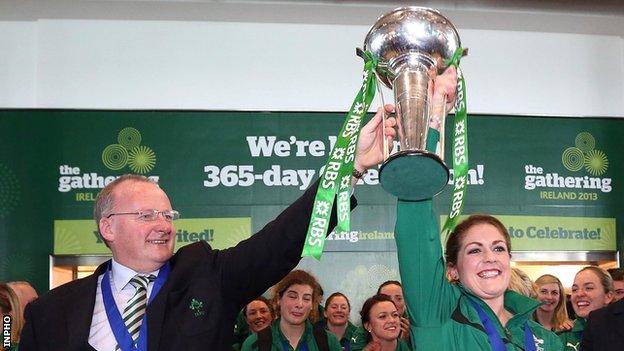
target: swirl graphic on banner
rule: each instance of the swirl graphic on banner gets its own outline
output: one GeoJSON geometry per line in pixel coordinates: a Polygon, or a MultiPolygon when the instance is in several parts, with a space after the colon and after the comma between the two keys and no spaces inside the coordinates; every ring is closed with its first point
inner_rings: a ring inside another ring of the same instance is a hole
{"type": "Polygon", "coordinates": [[[156,158],[155,154],[149,147],[145,146],[138,146],[129,151],[128,158],[128,163],[131,170],[136,173],[143,174],[149,172],[154,166],[156,162],[156,158]]]}
{"type": "Polygon", "coordinates": [[[596,141],[593,135],[588,132],[580,132],[575,138],[575,147],[569,147],[565,149],[562,155],[562,163],[564,167],[570,171],[579,171],[584,168],[590,175],[597,176],[604,174],[608,170],[609,162],[607,156],[603,151],[595,149],[596,145],[596,141]]]}
{"type": "Polygon", "coordinates": [[[7,281],[14,280],[21,280],[32,281],[36,277],[33,260],[30,256],[18,253],[12,253],[10,254],[6,254],[0,255],[0,276],[4,277],[7,281]]]}
{"type": "Polygon", "coordinates": [[[120,144],[111,144],[106,147],[102,153],[102,161],[104,165],[108,168],[112,170],[119,170],[126,166],[128,159],[128,153],[126,148],[120,144]]]}
{"type": "Polygon", "coordinates": [[[588,152],[594,149],[595,145],[595,139],[590,133],[586,132],[580,132],[575,139],[575,146],[581,150],[583,152],[588,152]]]}
{"type": "Polygon", "coordinates": [[[0,163],[0,217],[3,217],[7,215],[16,207],[20,200],[21,188],[19,180],[13,171],[4,164],[0,163]]]}
{"type": "Polygon", "coordinates": [[[136,129],[131,127],[126,127],[121,130],[118,135],[118,143],[124,147],[129,150],[139,146],[141,142],[141,136],[140,132],[136,129]]]}
{"type": "Polygon", "coordinates": [[[112,144],[107,146],[102,153],[102,161],[105,166],[111,170],[120,170],[128,166],[133,173],[144,174],[150,172],[154,167],[156,163],[156,154],[149,146],[140,145],[142,138],[141,133],[136,128],[130,127],[125,127],[119,131],[117,138],[118,144],[112,144]]]}
{"type": "Polygon", "coordinates": [[[584,162],[584,156],[583,152],[580,148],[574,147],[569,147],[562,153],[562,162],[565,168],[571,171],[578,171],[583,168],[584,162]]]}
{"type": "Polygon", "coordinates": [[[586,171],[592,175],[596,176],[604,174],[608,168],[608,160],[606,156],[603,151],[597,150],[590,150],[585,156],[584,163],[586,171]]]}

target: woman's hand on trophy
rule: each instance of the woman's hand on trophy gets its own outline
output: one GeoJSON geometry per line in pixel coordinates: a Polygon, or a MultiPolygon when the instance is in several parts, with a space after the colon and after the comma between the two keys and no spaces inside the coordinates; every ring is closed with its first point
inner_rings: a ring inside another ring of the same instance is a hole
{"type": "Polygon", "coordinates": [[[394,106],[390,104],[386,104],[384,108],[379,107],[376,114],[371,119],[362,129],[359,138],[354,164],[354,168],[358,173],[363,173],[370,168],[377,165],[383,161],[386,152],[383,147],[387,147],[389,151],[392,147],[392,142],[396,135],[396,119],[392,117],[383,118],[384,113],[387,115],[394,111],[394,106]],[[385,143],[384,140],[384,132],[385,134],[385,143]]]}
{"type": "Polygon", "coordinates": [[[445,96],[446,104],[446,112],[450,112],[453,108],[456,96],[457,78],[457,70],[454,66],[450,66],[445,70],[443,74],[439,75],[435,78],[434,85],[434,101],[438,101],[436,99],[444,99],[445,96]]]}
{"type": "Polygon", "coordinates": [[[443,74],[439,75],[434,78],[434,82],[430,86],[429,94],[431,100],[430,107],[430,116],[429,127],[441,131],[441,124],[444,123],[446,116],[452,109],[456,95],[457,77],[457,69],[453,66],[451,66],[445,70],[443,74]]]}

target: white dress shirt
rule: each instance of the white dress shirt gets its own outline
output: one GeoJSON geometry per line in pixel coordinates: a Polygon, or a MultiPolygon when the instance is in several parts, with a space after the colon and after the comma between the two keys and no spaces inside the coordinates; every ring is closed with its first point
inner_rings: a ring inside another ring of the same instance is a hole
{"type": "MultiPolygon", "coordinates": [[[[109,323],[106,313],[102,295],[101,284],[104,275],[99,275],[98,280],[95,303],[88,341],[90,345],[98,351],[115,351],[117,343],[109,323]]],[[[127,301],[134,295],[136,289],[129,283],[132,278],[139,273],[118,263],[113,258],[111,271],[109,275],[110,279],[112,293],[118,309],[122,315],[127,301]]],[[[147,288],[147,294],[150,296],[154,283],[150,282],[147,288]]],[[[152,274],[157,277],[159,271],[154,271],[143,275],[152,274]]]]}

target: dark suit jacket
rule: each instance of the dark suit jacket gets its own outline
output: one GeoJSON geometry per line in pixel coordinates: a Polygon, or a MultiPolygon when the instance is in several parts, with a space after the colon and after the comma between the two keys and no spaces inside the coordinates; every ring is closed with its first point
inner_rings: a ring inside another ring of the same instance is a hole
{"type": "Polygon", "coordinates": [[[608,306],[590,313],[586,324],[581,343],[581,351],[599,351],[624,350],[624,300],[621,300],[608,306]]]}
{"type": "MultiPolygon", "coordinates": [[[[317,186],[312,186],[300,198],[260,231],[231,249],[214,250],[205,242],[195,243],[182,248],[170,259],[171,269],[168,279],[147,309],[148,337],[148,349],[185,351],[200,350],[230,350],[236,315],[247,302],[260,295],[298,265],[317,186]],[[193,299],[202,303],[202,308],[190,308],[193,299]]],[[[29,304],[25,313],[26,323],[20,340],[20,351],[45,350],[91,350],[88,340],[95,301],[98,277],[107,269],[108,261],[99,267],[93,275],[56,288],[29,304]]]]}

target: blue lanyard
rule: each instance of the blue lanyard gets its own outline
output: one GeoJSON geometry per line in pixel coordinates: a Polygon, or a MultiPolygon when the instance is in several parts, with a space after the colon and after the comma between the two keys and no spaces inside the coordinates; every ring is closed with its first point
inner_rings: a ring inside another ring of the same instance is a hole
{"type": "Polygon", "coordinates": [[[350,351],[351,347],[349,338],[345,340],[340,342],[343,351],[350,351]]]}
{"type": "MultiPolygon", "coordinates": [[[[492,347],[492,351],[506,351],[505,343],[492,322],[481,306],[471,298],[467,298],[473,306],[477,312],[484,328],[488,336],[489,342],[492,347]]],[[[536,347],[534,337],[526,321],[524,327],[525,351],[536,351],[536,347]]]]}
{"type": "MultiPolygon", "coordinates": [[[[288,340],[286,339],[287,340],[282,340],[282,343],[283,351],[289,351],[290,349],[290,345],[288,340]]],[[[300,351],[309,351],[308,346],[306,341],[304,341],[302,345],[300,341],[301,346],[299,350],[300,351]]],[[[296,351],[296,348],[295,349],[296,351]]]]}
{"type": "MultiPolygon", "coordinates": [[[[119,347],[123,351],[147,350],[147,313],[144,314],[136,347],[119,311],[115,302],[112,292],[109,275],[110,271],[110,265],[102,279],[101,288],[105,309],[110,326],[119,347]]],[[[149,305],[167,279],[170,269],[168,261],[160,270],[148,299],[148,305],[149,305]]]]}

